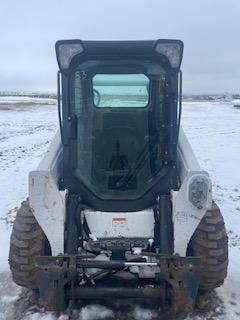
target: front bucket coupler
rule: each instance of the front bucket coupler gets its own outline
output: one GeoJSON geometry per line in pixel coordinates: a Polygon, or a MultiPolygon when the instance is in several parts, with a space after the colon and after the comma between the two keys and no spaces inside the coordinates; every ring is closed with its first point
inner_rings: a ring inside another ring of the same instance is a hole
{"type": "Polygon", "coordinates": [[[36,262],[37,272],[37,282],[40,296],[39,302],[46,310],[59,312],[65,310],[69,301],[73,301],[85,299],[127,298],[150,299],[158,299],[160,305],[164,305],[166,297],[171,303],[171,308],[175,313],[193,310],[199,286],[201,258],[195,257],[184,257],[161,255],[155,254],[155,262],[135,262],[120,260],[111,260],[103,261],[90,259],[95,256],[87,254],[73,256],[59,256],[55,257],[49,256],[44,256],[37,258],[36,262]],[[92,284],[82,285],[80,281],[79,274],[83,275],[86,269],[95,269],[106,270],[110,278],[112,272],[116,272],[120,270],[129,270],[131,266],[146,267],[158,267],[159,272],[153,277],[154,285],[138,286],[134,287],[108,286],[104,284],[98,285],[92,284]],[[166,296],[165,288],[169,288],[166,296]],[[168,286],[163,286],[163,281],[168,286]]]}

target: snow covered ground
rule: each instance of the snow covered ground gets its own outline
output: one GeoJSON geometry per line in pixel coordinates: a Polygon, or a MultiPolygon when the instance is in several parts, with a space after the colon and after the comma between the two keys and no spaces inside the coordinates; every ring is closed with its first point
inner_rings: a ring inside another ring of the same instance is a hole
{"type": "MultiPolygon", "coordinates": [[[[110,305],[88,304],[74,311],[70,316],[66,313],[58,318],[50,313],[45,313],[36,306],[35,296],[27,290],[23,290],[15,285],[11,279],[7,262],[11,227],[17,208],[22,200],[27,197],[27,180],[28,172],[36,167],[47,147],[57,128],[57,108],[52,102],[38,103],[27,100],[28,104],[18,103],[17,108],[15,101],[7,98],[2,104],[9,107],[0,108],[0,176],[1,180],[0,203],[0,320],[57,320],[75,319],[82,320],[112,319],[141,320],[161,319],[162,317],[157,308],[135,304],[128,302],[122,303],[116,302],[110,305]]],[[[199,312],[189,315],[186,319],[204,320],[202,319],[235,320],[240,319],[240,274],[240,185],[240,110],[233,108],[231,104],[200,102],[184,103],[183,112],[183,125],[202,167],[209,172],[213,182],[213,190],[214,196],[221,209],[224,216],[229,237],[230,255],[229,274],[224,286],[216,290],[216,295],[213,295],[209,311],[199,312]]]]}
{"type": "Polygon", "coordinates": [[[56,99],[44,98],[40,98],[24,96],[0,96],[0,111],[1,109],[10,110],[14,109],[21,110],[24,106],[41,105],[55,105],[56,103],[56,99]]]}

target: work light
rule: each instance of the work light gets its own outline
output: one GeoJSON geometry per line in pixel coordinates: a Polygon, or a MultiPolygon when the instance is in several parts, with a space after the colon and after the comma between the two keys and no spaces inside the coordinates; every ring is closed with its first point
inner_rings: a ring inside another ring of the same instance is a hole
{"type": "Polygon", "coordinates": [[[59,67],[61,70],[65,70],[69,68],[72,58],[78,54],[82,53],[84,49],[83,50],[83,45],[81,41],[79,40],[66,40],[62,41],[58,41],[56,44],[56,51],[57,59],[59,66],[59,67]]]}
{"type": "Polygon", "coordinates": [[[181,64],[183,52],[183,42],[179,40],[158,40],[156,45],[155,50],[159,53],[163,55],[168,59],[170,64],[172,68],[179,68],[181,64]]]}
{"type": "Polygon", "coordinates": [[[206,203],[207,201],[208,192],[209,188],[209,183],[207,179],[205,177],[201,176],[196,176],[192,181],[189,186],[189,200],[193,205],[199,209],[202,209],[206,203]]]}

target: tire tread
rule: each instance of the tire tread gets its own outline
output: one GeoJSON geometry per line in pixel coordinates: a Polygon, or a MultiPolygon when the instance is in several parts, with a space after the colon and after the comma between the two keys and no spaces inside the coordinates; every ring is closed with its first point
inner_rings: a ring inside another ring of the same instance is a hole
{"type": "Polygon", "coordinates": [[[18,285],[29,288],[36,288],[36,274],[34,265],[34,261],[35,257],[44,254],[44,242],[46,238],[41,228],[37,222],[33,214],[29,204],[28,200],[22,202],[21,206],[17,212],[15,220],[13,226],[12,232],[10,240],[9,263],[12,276],[14,282],[18,285]]]}
{"type": "Polygon", "coordinates": [[[191,239],[189,246],[190,251],[196,256],[203,256],[203,270],[201,274],[200,281],[200,290],[207,290],[216,288],[222,285],[227,275],[228,261],[228,239],[224,222],[222,215],[218,206],[213,201],[212,209],[207,211],[191,239]]]}

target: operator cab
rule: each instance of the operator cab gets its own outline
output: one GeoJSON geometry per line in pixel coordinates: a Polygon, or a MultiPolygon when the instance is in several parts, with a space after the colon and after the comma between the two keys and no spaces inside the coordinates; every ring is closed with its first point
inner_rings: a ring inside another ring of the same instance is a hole
{"type": "Polygon", "coordinates": [[[98,210],[131,211],[133,207],[140,210],[152,204],[158,194],[168,194],[171,189],[177,188],[176,153],[179,126],[178,111],[179,87],[179,70],[182,57],[183,45],[181,41],[175,40],[107,42],[70,40],[57,42],[56,48],[61,77],[62,101],[62,110],[61,129],[63,145],[63,187],[74,193],[78,193],[86,204],[98,210]]]}

